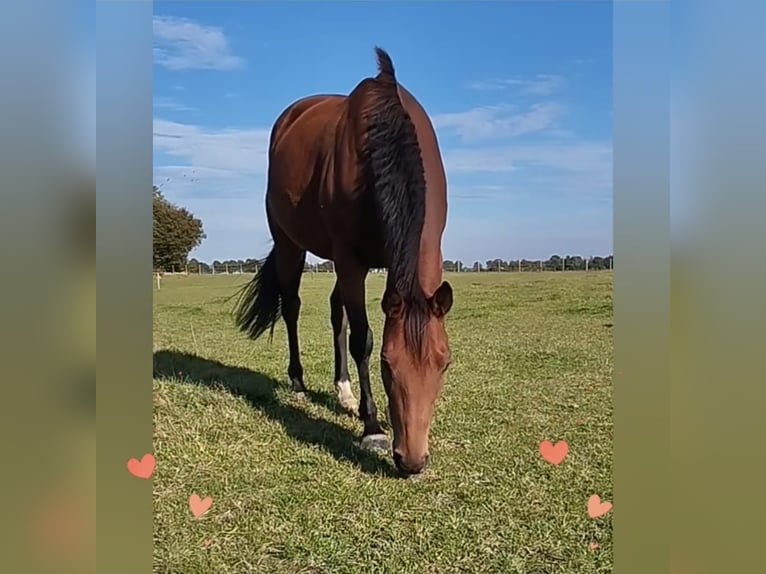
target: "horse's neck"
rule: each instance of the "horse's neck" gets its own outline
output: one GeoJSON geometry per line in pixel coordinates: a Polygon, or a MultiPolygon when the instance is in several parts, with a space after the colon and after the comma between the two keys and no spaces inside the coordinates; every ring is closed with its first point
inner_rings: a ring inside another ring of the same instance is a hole
{"type": "MultiPolygon", "coordinates": [[[[425,216],[420,242],[419,265],[419,278],[421,286],[426,296],[430,297],[440,286],[442,279],[442,254],[441,247],[442,237],[446,224],[447,205],[446,192],[446,180],[438,149],[438,144],[432,140],[425,146],[421,145],[421,149],[427,150],[423,155],[424,176],[426,181],[425,216]]],[[[420,130],[425,130],[425,126],[418,124],[420,142],[434,137],[429,130],[422,138],[420,130]]]]}
{"type": "Polygon", "coordinates": [[[446,213],[446,198],[439,196],[442,184],[439,174],[431,175],[429,182],[429,173],[434,174],[430,166],[426,166],[426,194],[424,223],[420,241],[419,260],[419,281],[426,296],[430,297],[440,285],[442,280],[442,268],[443,264],[441,246],[442,235],[445,227],[446,213]]]}

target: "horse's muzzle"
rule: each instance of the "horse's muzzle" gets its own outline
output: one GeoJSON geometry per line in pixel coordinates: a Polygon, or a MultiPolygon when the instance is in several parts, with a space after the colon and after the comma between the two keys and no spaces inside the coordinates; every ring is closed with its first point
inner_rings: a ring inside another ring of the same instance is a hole
{"type": "Polygon", "coordinates": [[[401,473],[409,476],[419,474],[425,469],[429,461],[429,454],[424,455],[420,460],[413,461],[405,459],[400,452],[394,450],[393,459],[397,468],[401,473]]]}

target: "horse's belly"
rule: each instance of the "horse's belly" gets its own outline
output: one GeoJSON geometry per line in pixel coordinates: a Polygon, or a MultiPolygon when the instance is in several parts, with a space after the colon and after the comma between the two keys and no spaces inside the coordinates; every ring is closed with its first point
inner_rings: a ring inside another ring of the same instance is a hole
{"type": "Polygon", "coordinates": [[[272,223],[278,225],[281,231],[295,244],[321,258],[332,259],[332,241],[323,224],[321,216],[319,203],[313,194],[307,193],[302,194],[300,201],[296,203],[290,200],[290,195],[286,193],[281,193],[269,196],[269,207],[272,223]]]}
{"type": "Polygon", "coordinates": [[[332,243],[328,235],[322,233],[315,229],[293,229],[289,235],[293,242],[305,250],[310,252],[317,257],[329,260],[332,260],[332,243]]]}

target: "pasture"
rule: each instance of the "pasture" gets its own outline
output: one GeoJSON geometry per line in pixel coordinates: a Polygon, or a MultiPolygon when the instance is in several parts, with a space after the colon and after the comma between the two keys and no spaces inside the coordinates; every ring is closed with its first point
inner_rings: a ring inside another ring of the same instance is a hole
{"type": "MultiPolygon", "coordinates": [[[[453,360],[437,409],[431,436],[431,464],[422,476],[407,480],[396,478],[391,459],[362,451],[357,445],[362,423],[338,411],[333,383],[333,353],[328,301],[335,277],[330,274],[305,274],[301,289],[302,305],[299,329],[308,394],[301,401],[287,387],[287,340],[281,320],[270,345],[267,336],[253,343],[235,330],[230,313],[234,300],[226,301],[250,276],[166,276],[154,294],[154,444],[157,466],[154,477],[154,572],[166,574],[472,573],[525,574],[607,573],[612,571],[612,513],[590,519],[585,506],[591,494],[612,501],[612,274],[608,272],[446,274],[456,299],[447,321],[453,360]],[[568,457],[557,466],[543,460],[537,447],[544,440],[569,442],[568,457]],[[198,519],[191,515],[188,501],[192,492],[213,499],[211,508],[198,519]]],[[[380,305],[384,275],[368,276],[368,311],[376,342],[371,362],[375,398],[382,416],[386,402],[378,362],[382,324],[380,305]]],[[[359,396],[354,361],[349,362],[355,396],[359,396]]]]}

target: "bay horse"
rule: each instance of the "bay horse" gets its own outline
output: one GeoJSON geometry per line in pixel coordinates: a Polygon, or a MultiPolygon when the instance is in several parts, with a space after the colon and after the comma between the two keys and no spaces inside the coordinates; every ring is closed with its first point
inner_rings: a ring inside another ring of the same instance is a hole
{"type": "Polygon", "coordinates": [[[298,337],[299,291],[307,251],[334,263],[336,282],[330,296],[330,320],[333,331],[336,394],[343,408],[359,416],[364,425],[361,447],[392,453],[394,463],[403,476],[421,473],[429,459],[429,435],[435,407],[451,358],[444,318],[453,305],[452,287],[442,279],[441,242],[447,219],[446,177],[436,136],[426,112],[413,95],[398,83],[390,55],[376,46],[378,75],[361,81],[348,95],[311,95],[294,102],[283,111],[271,128],[265,204],[273,246],[252,280],[241,289],[233,317],[239,330],[255,340],[269,329],[271,339],[280,314],[286,326],[289,349],[288,374],[293,392],[305,392],[298,337]],[[385,317],[380,356],[381,374],[388,400],[388,415],[394,435],[392,446],[381,427],[370,384],[369,361],[374,345],[366,310],[365,281],[371,267],[389,269],[381,306],[385,317]],[[353,395],[348,370],[347,349],[357,365],[361,403],[353,395]]]}

